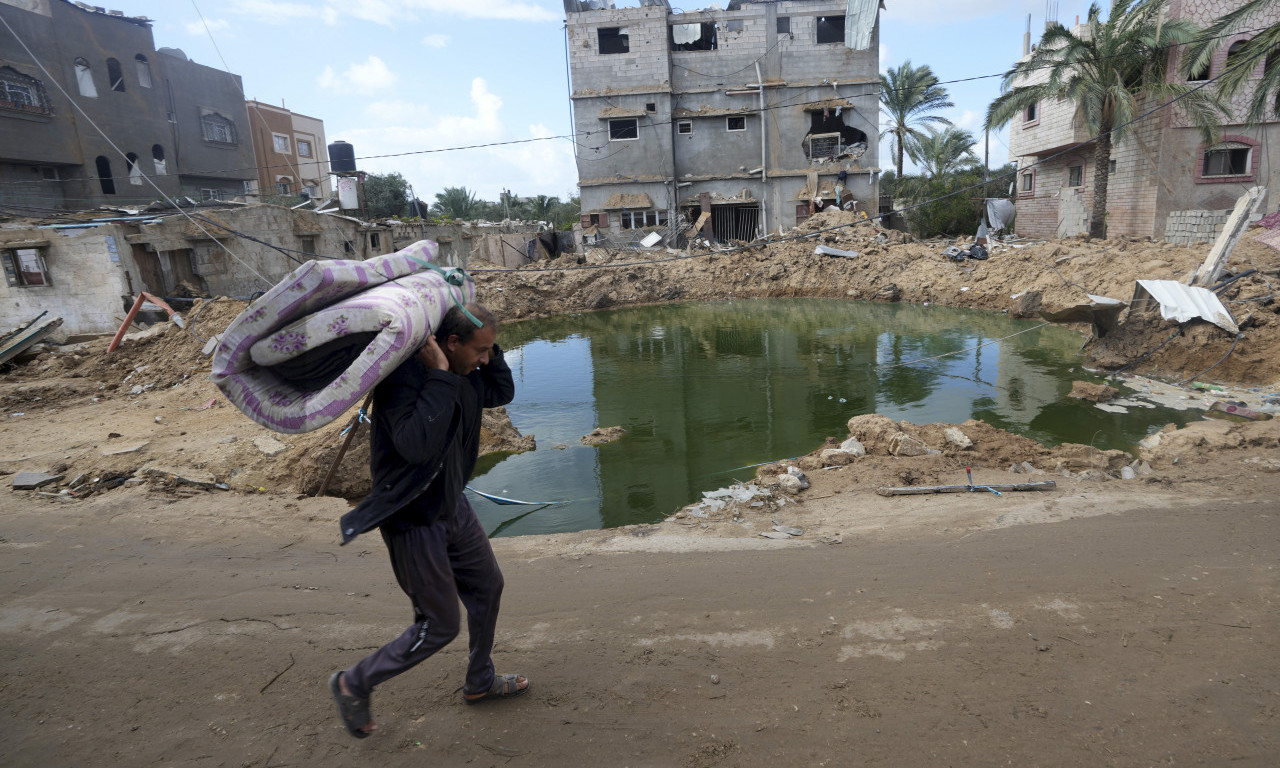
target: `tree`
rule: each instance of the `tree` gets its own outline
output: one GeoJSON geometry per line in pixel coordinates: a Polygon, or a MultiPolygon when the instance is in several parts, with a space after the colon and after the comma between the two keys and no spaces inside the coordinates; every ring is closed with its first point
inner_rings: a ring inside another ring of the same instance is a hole
{"type": "Polygon", "coordinates": [[[1274,8],[1274,0],[1250,0],[1205,29],[1202,35],[1185,49],[1183,61],[1183,74],[1189,77],[1192,73],[1207,71],[1214,53],[1225,45],[1230,46],[1225,70],[1216,80],[1217,92],[1225,99],[1232,98],[1249,83],[1259,58],[1264,58],[1264,68],[1245,119],[1250,125],[1280,118],[1280,22],[1272,24],[1238,46],[1230,40],[1230,36],[1242,29],[1255,17],[1274,8]]]}
{"type": "Polygon", "coordinates": [[[407,182],[397,171],[387,174],[369,174],[365,177],[363,188],[366,214],[371,218],[384,218],[405,215],[408,208],[407,182]]]}
{"type": "Polygon", "coordinates": [[[435,195],[436,201],[431,207],[432,211],[452,219],[461,219],[465,220],[474,219],[481,211],[484,202],[477,199],[475,195],[464,187],[446,187],[444,191],[435,195]]]}
{"type": "Polygon", "coordinates": [[[917,126],[932,123],[950,126],[951,122],[940,115],[930,114],[941,109],[953,107],[945,88],[939,85],[936,77],[927,64],[915,69],[909,59],[896,69],[889,67],[886,75],[880,75],[881,84],[880,101],[883,114],[890,120],[886,130],[891,136],[891,149],[896,155],[896,173],[901,178],[903,171],[903,160],[910,138],[918,138],[923,135],[917,126]]]}
{"type": "Polygon", "coordinates": [[[1141,103],[1167,103],[1174,100],[1209,142],[1214,139],[1219,114],[1226,114],[1216,96],[1181,82],[1170,82],[1167,76],[1170,48],[1195,40],[1201,31],[1190,21],[1163,19],[1164,0],[1115,0],[1105,21],[1097,3],[1092,4],[1080,35],[1056,24],[1046,29],[1036,50],[1004,75],[1001,94],[988,108],[986,128],[1000,128],[1027,110],[1057,98],[1075,105],[1093,140],[1094,190],[1089,233],[1092,237],[1105,238],[1110,153],[1113,145],[1130,134],[1141,103]]]}
{"type": "Polygon", "coordinates": [[[532,218],[539,221],[553,221],[555,212],[561,205],[560,199],[554,196],[538,195],[531,198],[528,204],[528,211],[532,218]]]}
{"type": "Polygon", "coordinates": [[[981,164],[972,150],[975,140],[969,132],[950,126],[938,131],[929,125],[924,133],[909,139],[907,150],[911,158],[924,172],[931,179],[944,178],[961,169],[969,169],[981,164]]]}

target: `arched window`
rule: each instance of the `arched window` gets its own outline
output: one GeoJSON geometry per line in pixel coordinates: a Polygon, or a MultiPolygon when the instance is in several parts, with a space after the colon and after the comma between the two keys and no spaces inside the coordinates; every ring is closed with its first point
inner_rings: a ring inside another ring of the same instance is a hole
{"type": "Polygon", "coordinates": [[[145,88],[152,88],[151,71],[147,57],[141,54],[136,54],[135,59],[136,73],[139,86],[145,88]]]}
{"type": "Polygon", "coordinates": [[[131,152],[126,155],[126,162],[130,185],[141,186],[143,183],[143,175],[138,163],[139,157],[136,153],[131,152]]]}
{"type": "Polygon", "coordinates": [[[109,159],[104,156],[98,156],[96,159],[96,167],[100,184],[101,190],[104,195],[114,195],[116,192],[109,159]]]}
{"type": "Polygon", "coordinates": [[[164,150],[162,145],[156,144],[152,148],[152,154],[156,175],[166,175],[167,171],[164,150]]]}
{"type": "Polygon", "coordinates": [[[1227,52],[1225,68],[1230,69],[1237,65],[1241,65],[1239,61],[1239,54],[1242,48],[1247,44],[1248,40],[1237,40],[1230,45],[1227,52]]]}
{"type": "Polygon", "coordinates": [[[108,58],[106,62],[107,66],[109,83],[112,90],[119,92],[125,92],[126,90],[123,78],[122,68],[118,60],[114,58],[108,58]]]}
{"type": "Polygon", "coordinates": [[[96,98],[97,94],[92,75],[90,66],[88,62],[84,57],[75,58],[74,65],[78,87],[81,96],[92,98],[96,98]]]}
{"type": "Polygon", "coordinates": [[[288,195],[292,193],[293,181],[290,177],[284,176],[277,177],[277,185],[279,194],[284,195],[288,195]]]}

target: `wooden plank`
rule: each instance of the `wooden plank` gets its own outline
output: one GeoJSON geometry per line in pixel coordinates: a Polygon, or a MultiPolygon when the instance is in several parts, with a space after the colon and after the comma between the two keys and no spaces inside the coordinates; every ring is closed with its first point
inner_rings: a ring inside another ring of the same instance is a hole
{"type": "Polygon", "coordinates": [[[919,495],[942,493],[988,492],[992,490],[1001,492],[1016,491],[1046,491],[1056,489],[1056,484],[1053,480],[1027,483],[975,485],[920,486],[902,487],[884,487],[877,489],[877,493],[882,496],[919,495]]]}

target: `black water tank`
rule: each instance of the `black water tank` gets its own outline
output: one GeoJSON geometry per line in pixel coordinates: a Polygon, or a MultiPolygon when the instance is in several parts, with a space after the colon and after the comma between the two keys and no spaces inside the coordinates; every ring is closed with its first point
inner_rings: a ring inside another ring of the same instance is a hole
{"type": "Polygon", "coordinates": [[[353,173],[357,171],[353,146],[345,141],[338,140],[328,144],[328,154],[332,173],[353,173]]]}

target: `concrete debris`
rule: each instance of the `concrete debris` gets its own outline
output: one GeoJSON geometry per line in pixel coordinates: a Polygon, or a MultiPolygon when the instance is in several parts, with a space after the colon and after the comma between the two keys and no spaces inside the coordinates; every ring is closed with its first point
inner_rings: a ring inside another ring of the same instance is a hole
{"type": "Polygon", "coordinates": [[[967,450],[973,448],[973,441],[967,436],[957,427],[948,427],[944,429],[944,434],[946,441],[961,450],[967,450]]]}
{"type": "Polygon", "coordinates": [[[889,451],[892,456],[909,457],[925,455],[928,451],[923,442],[900,431],[889,439],[889,451]]]}
{"type": "Polygon", "coordinates": [[[856,457],[861,457],[866,455],[866,450],[863,444],[855,437],[849,437],[840,444],[840,450],[847,452],[856,457]]]}
{"type": "Polygon", "coordinates": [[[61,474],[52,474],[36,472],[19,472],[13,478],[11,487],[15,490],[34,490],[58,481],[65,476],[61,474]]]}
{"type": "Polygon", "coordinates": [[[270,457],[274,457],[286,450],[288,446],[272,437],[267,435],[261,435],[253,438],[252,442],[262,453],[270,457]]]}

